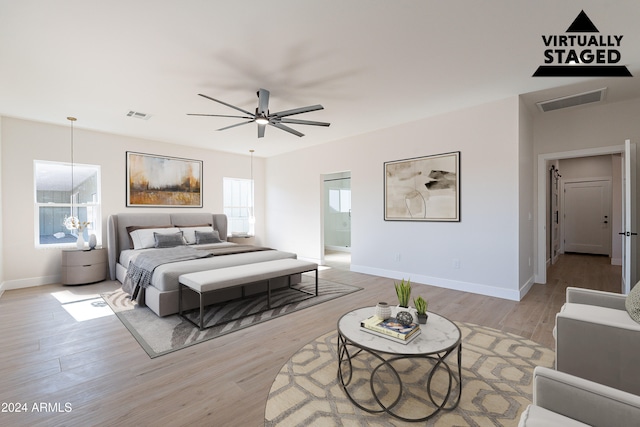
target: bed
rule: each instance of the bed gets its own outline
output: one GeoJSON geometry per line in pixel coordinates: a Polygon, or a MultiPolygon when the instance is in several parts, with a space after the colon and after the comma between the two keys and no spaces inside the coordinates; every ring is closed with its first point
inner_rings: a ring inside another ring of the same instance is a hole
{"type": "MultiPolygon", "coordinates": [[[[140,288],[136,298],[140,305],[145,305],[160,317],[178,313],[178,277],[183,274],[287,258],[298,258],[293,253],[232,243],[227,241],[227,219],[225,214],[193,213],[123,213],[109,216],[107,224],[107,234],[109,271],[111,279],[120,281],[126,293],[133,294],[129,277],[148,253],[163,254],[169,253],[171,248],[177,251],[175,240],[177,235],[181,235],[185,242],[184,253],[203,253],[185,260],[173,261],[157,265],[148,279],[148,284],[140,288]],[[155,246],[167,246],[167,250],[155,246]]],[[[257,283],[243,289],[234,288],[222,290],[210,296],[206,303],[209,304],[237,298],[266,290],[266,284],[257,283]]],[[[188,295],[183,303],[187,309],[198,307],[198,301],[195,295],[188,295]]],[[[283,279],[282,286],[287,286],[287,282],[283,279]]]]}

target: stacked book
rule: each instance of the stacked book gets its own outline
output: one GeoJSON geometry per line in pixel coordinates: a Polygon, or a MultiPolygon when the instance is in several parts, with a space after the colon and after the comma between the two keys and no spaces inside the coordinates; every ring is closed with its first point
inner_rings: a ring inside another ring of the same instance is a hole
{"type": "Polygon", "coordinates": [[[419,325],[415,323],[405,326],[398,322],[396,318],[392,317],[387,319],[382,319],[374,315],[362,321],[361,322],[361,327],[364,331],[405,344],[411,341],[420,334],[421,331],[419,325]]]}

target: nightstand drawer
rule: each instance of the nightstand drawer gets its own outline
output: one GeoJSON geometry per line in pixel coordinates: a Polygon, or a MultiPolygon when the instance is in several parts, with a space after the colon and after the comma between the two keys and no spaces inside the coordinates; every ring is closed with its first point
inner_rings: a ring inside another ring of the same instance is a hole
{"type": "Polygon", "coordinates": [[[102,281],[106,279],[107,267],[107,263],[98,263],[98,264],[83,266],[68,266],[62,268],[61,280],[62,284],[68,285],[85,284],[102,281]]]}
{"type": "Polygon", "coordinates": [[[62,253],[62,266],[80,266],[106,262],[107,254],[106,249],[100,248],[102,249],[86,250],[64,250],[62,253]]]}

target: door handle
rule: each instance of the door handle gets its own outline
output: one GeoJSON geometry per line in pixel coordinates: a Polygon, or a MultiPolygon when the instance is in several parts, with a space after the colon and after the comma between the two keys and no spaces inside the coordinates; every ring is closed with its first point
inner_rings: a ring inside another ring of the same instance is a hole
{"type": "Polygon", "coordinates": [[[626,232],[617,233],[620,235],[624,235],[628,237],[633,236],[638,234],[639,233],[631,232],[628,231],[626,232]]]}

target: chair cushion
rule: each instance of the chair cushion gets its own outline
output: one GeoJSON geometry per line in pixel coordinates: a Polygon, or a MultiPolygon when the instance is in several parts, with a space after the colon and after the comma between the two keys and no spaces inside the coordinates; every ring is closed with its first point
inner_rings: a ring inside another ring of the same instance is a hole
{"type": "Polygon", "coordinates": [[[583,427],[589,425],[577,421],[535,405],[529,405],[522,414],[519,422],[518,427],[583,427]]]}
{"type": "Polygon", "coordinates": [[[636,322],[640,323],[640,285],[636,284],[626,297],[625,304],[626,309],[630,317],[636,322]]]}

